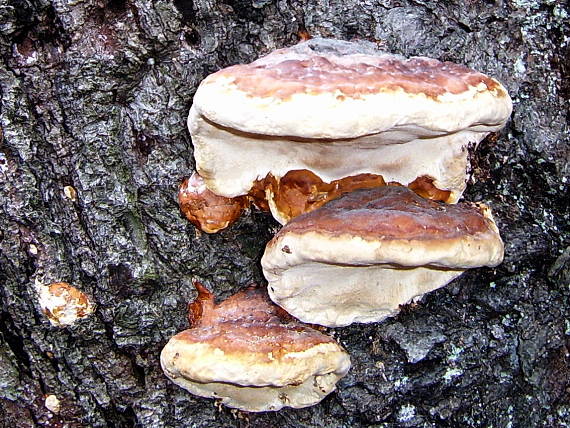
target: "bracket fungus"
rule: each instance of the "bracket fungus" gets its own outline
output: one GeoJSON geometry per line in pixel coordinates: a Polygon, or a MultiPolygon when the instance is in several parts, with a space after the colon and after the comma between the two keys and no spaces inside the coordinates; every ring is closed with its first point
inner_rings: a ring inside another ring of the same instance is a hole
{"type": "Polygon", "coordinates": [[[462,203],[452,205],[425,200],[404,186],[386,186],[368,190],[360,190],[346,194],[316,210],[293,219],[268,244],[262,259],[262,266],[271,299],[301,321],[333,327],[343,326],[356,322],[375,322],[397,313],[398,307],[448,283],[469,268],[498,265],[503,259],[503,244],[489,209],[484,204],[462,203]]]}
{"type": "Polygon", "coordinates": [[[95,306],[85,294],[76,288],[65,282],[58,282],[45,285],[38,281],[35,284],[42,313],[44,313],[52,325],[60,327],[64,327],[72,325],[78,320],[88,316],[94,311],[95,306]]]}
{"type": "Polygon", "coordinates": [[[161,364],[165,373],[173,382],[198,396],[220,399],[223,405],[251,412],[279,410],[283,407],[300,408],[316,404],[334,389],[336,382],[346,374],[350,367],[350,359],[345,350],[331,338],[310,327],[298,322],[270,301],[265,290],[252,286],[215,305],[213,294],[199,283],[195,282],[198,293],[197,299],[189,305],[189,319],[191,328],[173,336],[161,352],[161,364]]]}
{"type": "Polygon", "coordinates": [[[284,224],[299,212],[310,211],[339,196],[339,192],[327,190],[327,185],[339,180],[347,181],[365,174],[386,182],[400,183],[421,191],[424,196],[455,204],[465,189],[468,169],[468,149],[473,149],[488,133],[502,129],[512,111],[512,102],[505,88],[494,79],[464,66],[423,57],[405,58],[379,51],[374,44],[362,41],[352,42],[316,38],[274,52],[249,64],[232,66],[208,76],[199,87],[189,114],[188,123],[194,145],[197,170],[212,193],[229,198],[246,196],[253,191],[264,196],[275,218],[284,224]],[[281,184],[290,172],[295,172],[297,179],[322,182],[314,185],[305,199],[318,199],[313,203],[291,207],[289,198],[282,196],[290,187],[281,184]]]}

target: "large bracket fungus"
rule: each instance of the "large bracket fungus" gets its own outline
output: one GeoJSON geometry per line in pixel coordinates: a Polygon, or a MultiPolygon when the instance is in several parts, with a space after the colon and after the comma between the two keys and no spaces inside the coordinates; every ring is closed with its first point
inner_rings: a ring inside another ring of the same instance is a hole
{"type": "Polygon", "coordinates": [[[380,51],[370,42],[348,42],[326,39],[312,39],[289,48],[277,50],[250,64],[229,67],[207,77],[196,91],[188,122],[194,145],[197,171],[214,194],[230,198],[254,194],[265,197],[274,217],[283,224],[299,213],[315,209],[343,192],[327,189],[331,183],[341,180],[352,189],[359,188],[352,181],[353,177],[373,176],[380,182],[396,182],[421,191],[423,196],[455,203],[465,189],[468,169],[468,147],[475,147],[487,134],[503,127],[512,110],[511,100],[503,86],[492,78],[463,66],[422,57],[407,59],[380,51]],[[291,188],[282,181],[292,171],[297,176],[293,186],[301,189],[305,180],[317,182],[307,197],[313,203],[290,206],[291,200],[282,195],[291,188]]]}
{"type": "Polygon", "coordinates": [[[308,326],[301,324],[269,300],[265,289],[250,287],[232,296],[219,304],[215,304],[213,295],[197,281],[198,298],[188,306],[191,328],[172,337],[161,353],[161,364],[166,375],[175,383],[192,393],[204,397],[220,399],[223,405],[253,412],[278,410],[284,407],[300,408],[316,404],[334,389],[336,382],[346,374],[350,367],[350,359],[345,350],[331,338],[308,326]]]}
{"type": "Polygon", "coordinates": [[[369,190],[361,190],[346,194],[314,211],[295,218],[284,227],[267,246],[262,261],[263,271],[269,283],[269,292],[271,299],[301,321],[333,327],[343,326],[356,322],[375,322],[397,313],[399,306],[448,283],[468,268],[499,265],[503,257],[503,244],[489,209],[483,204],[460,203],[455,205],[444,204],[424,199],[405,187],[386,186],[369,190]]]}
{"type": "Polygon", "coordinates": [[[421,57],[407,59],[379,51],[372,43],[313,39],[289,48],[278,50],[250,64],[230,67],[208,76],[199,86],[187,121],[194,145],[197,171],[180,186],[179,202],[186,217],[208,234],[229,226],[250,203],[270,212],[284,227],[268,244],[261,262],[269,293],[250,287],[216,306],[213,295],[197,282],[198,297],[189,310],[191,328],[172,337],[161,353],[161,364],[168,378],[196,395],[221,399],[222,404],[248,411],[278,410],[283,407],[305,407],[319,402],[349,370],[349,356],[333,339],[292,319],[332,327],[379,321],[398,312],[400,306],[448,283],[469,268],[498,265],[503,259],[503,244],[489,209],[483,204],[457,203],[467,184],[468,154],[488,133],[502,129],[512,110],[511,98],[497,80],[463,66],[421,57]]]}

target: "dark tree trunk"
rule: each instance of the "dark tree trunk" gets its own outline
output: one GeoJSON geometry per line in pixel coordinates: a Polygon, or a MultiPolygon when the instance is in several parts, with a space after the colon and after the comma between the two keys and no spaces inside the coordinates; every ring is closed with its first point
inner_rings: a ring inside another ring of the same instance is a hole
{"type": "Polygon", "coordinates": [[[0,4],[0,78],[1,100],[0,181],[0,425],[12,427],[43,426],[95,427],[358,426],[387,422],[388,426],[561,426],[570,423],[570,357],[569,140],[568,135],[569,69],[568,14],[563,1],[466,1],[128,0],[3,0],[0,4]],[[248,62],[273,49],[293,44],[305,30],[314,35],[375,40],[392,51],[408,55],[423,55],[461,63],[490,74],[504,83],[514,99],[514,114],[505,131],[484,141],[474,159],[474,180],[464,198],[491,204],[506,244],[506,260],[498,268],[473,270],[387,322],[333,330],[352,355],[353,368],[331,396],[313,408],[248,415],[217,408],[211,400],[197,399],[169,382],[160,370],[158,355],[169,337],[186,327],[185,305],[194,295],[190,280],[196,276],[222,297],[252,281],[262,281],[258,259],[277,226],[268,216],[253,210],[226,232],[201,236],[179,213],[176,201],[177,184],[193,170],[192,144],[184,122],[198,83],[209,73],[235,63],[248,62]],[[88,294],[98,307],[93,314],[69,327],[53,327],[40,310],[35,284],[66,281],[88,294]],[[54,394],[62,404],[56,415],[45,407],[45,395],[54,394]],[[73,186],[77,200],[65,196],[64,186],[73,186]]]}

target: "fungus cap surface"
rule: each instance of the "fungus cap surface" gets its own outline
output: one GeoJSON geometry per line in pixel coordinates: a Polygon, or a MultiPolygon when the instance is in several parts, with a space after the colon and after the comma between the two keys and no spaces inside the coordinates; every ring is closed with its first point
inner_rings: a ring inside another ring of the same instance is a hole
{"type": "Polygon", "coordinates": [[[197,173],[193,173],[190,177],[183,180],[179,187],[178,198],[180,210],[189,221],[205,233],[215,233],[226,228],[232,224],[238,219],[242,212],[248,205],[247,199],[243,197],[228,198],[221,196],[215,194],[208,189],[203,179],[197,173]]]}
{"type": "Polygon", "coordinates": [[[68,283],[64,282],[57,282],[46,285],[36,281],[36,289],[41,310],[53,326],[64,327],[73,325],[79,320],[88,317],[95,309],[95,305],[86,294],[68,283]]]}
{"type": "Polygon", "coordinates": [[[484,266],[497,266],[503,259],[503,244],[488,208],[481,204],[466,204],[448,205],[426,200],[404,187],[387,186],[368,190],[362,190],[347,194],[310,213],[299,216],[284,227],[267,246],[262,261],[263,272],[269,283],[269,295],[274,302],[302,321],[330,326],[341,326],[356,322],[370,322],[379,321],[397,312],[399,306],[446,284],[469,268],[484,266]]]}
{"type": "Polygon", "coordinates": [[[507,91],[496,80],[462,65],[423,57],[405,58],[374,49],[374,45],[368,42],[349,42],[317,38],[283,49],[277,50],[251,63],[231,66],[207,77],[201,84],[193,100],[197,113],[221,126],[256,134],[324,139],[355,138],[396,128],[403,129],[418,137],[448,134],[469,128],[492,130],[502,126],[510,114],[512,107],[507,91]]]}

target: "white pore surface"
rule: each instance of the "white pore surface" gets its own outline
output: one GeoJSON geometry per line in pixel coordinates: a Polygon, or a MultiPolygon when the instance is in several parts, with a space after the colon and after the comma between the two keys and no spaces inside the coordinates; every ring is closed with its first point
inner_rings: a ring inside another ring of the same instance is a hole
{"type": "Polygon", "coordinates": [[[426,267],[408,268],[392,265],[351,267],[314,263],[308,263],[286,270],[277,281],[269,281],[268,291],[272,300],[301,321],[331,327],[342,327],[356,322],[361,323],[378,322],[397,313],[400,305],[407,303],[430,291],[442,287],[461,274],[464,270],[451,270],[426,267]]]}
{"type": "Polygon", "coordinates": [[[192,107],[189,119],[189,125],[192,136],[197,169],[211,191],[221,196],[232,197],[247,194],[255,181],[264,178],[269,174],[279,179],[291,170],[310,170],[326,182],[363,173],[380,174],[386,182],[395,181],[407,185],[420,176],[427,176],[434,179],[434,185],[439,189],[452,191],[451,202],[456,202],[466,187],[468,160],[467,145],[475,146],[486,136],[487,132],[464,131],[442,136],[420,138],[414,137],[412,128],[396,129],[355,139],[317,140],[293,140],[287,137],[271,137],[259,134],[246,134],[218,126],[201,116],[192,107]]]}
{"type": "Polygon", "coordinates": [[[268,386],[264,387],[242,386],[219,382],[205,383],[199,383],[180,377],[170,379],[176,384],[193,394],[201,397],[218,399],[226,406],[250,412],[277,411],[284,407],[301,408],[317,404],[327,395],[334,390],[339,377],[333,373],[322,375],[312,376],[299,385],[292,385],[280,387],[268,386]]]}
{"type": "Polygon", "coordinates": [[[247,411],[259,411],[278,410],[284,407],[300,408],[316,404],[334,389],[336,382],[346,374],[350,367],[350,357],[337,343],[323,343],[299,352],[290,352],[284,356],[261,359],[259,353],[227,352],[204,343],[189,343],[179,340],[175,336],[170,340],[161,353],[161,365],[166,375],[175,383],[196,395],[204,397],[221,399],[225,405],[247,411]]]}

